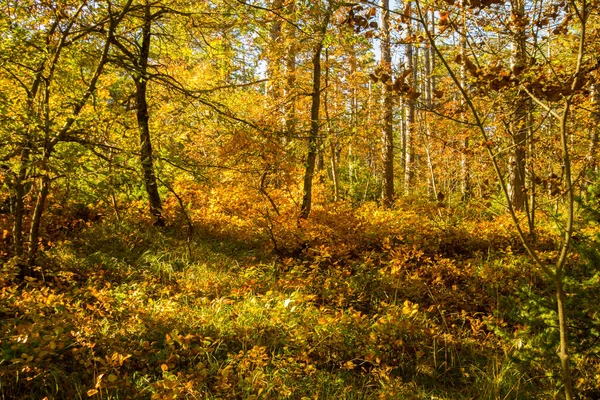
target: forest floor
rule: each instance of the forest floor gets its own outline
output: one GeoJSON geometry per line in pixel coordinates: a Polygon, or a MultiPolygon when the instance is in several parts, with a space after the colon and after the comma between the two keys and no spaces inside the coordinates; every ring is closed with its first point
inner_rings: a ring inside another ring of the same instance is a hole
{"type": "MultiPolygon", "coordinates": [[[[326,208],[316,207],[308,221],[277,227],[274,222],[255,229],[232,216],[221,222],[194,219],[194,234],[191,238],[183,222],[173,218],[171,225],[160,229],[135,216],[107,217],[92,223],[79,223],[47,242],[36,276],[17,283],[10,260],[3,265],[0,300],[0,399],[549,399],[560,397],[553,291],[540,272],[531,265],[506,215],[469,217],[465,211],[414,204],[399,205],[396,211],[384,211],[371,204],[356,208],[340,203],[326,208]]],[[[597,343],[580,351],[574,359],[575,381],[582,398],[599,398],[600,372],[597,343]]],[[[545,257],[554,257],[552,234],[541,221],[537,245],[545,257]]],[[[576,253],[569,262],[576,266],[580,261],[576,253]]]]}

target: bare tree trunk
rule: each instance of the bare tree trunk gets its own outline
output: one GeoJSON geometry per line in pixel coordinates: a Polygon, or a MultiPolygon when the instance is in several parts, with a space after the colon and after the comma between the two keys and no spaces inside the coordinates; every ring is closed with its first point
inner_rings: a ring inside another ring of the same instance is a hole
{"type": "MultiPolygon", "coordinates": [[[[425,101],[427,109],[429,110],[433,109],[433,92],[435,89],[435,83],[433,78],[434,62],[434,55],[430,46],[426,46],[424,53],[425,85],[425,101]]],[[[431,145],[430,141],[431,135],[431,131],[430,126],[427,120],[427,114],[425,114],[425,127],[426,131],[425,138],[425,148],[427,159],[427,163],[429,170],[430,179],[430,184],[428,184],[428,197],[435,196],[438,192],[436,179],[433,162],[431,151],[431,145]]],[[[427,12],[424,17],[423,24],[427,26],[429,25],[429,15],[427,12]]],[[[433,30],[435,26],[433,17],[431,18],[432,24],[431,29],[433,30]]]]}
{"type": "MultiPolygon", "coordinates": [[[[468,157],[469,153],[469,137],[467,132],[463,140],[461,155],[461,197],[463,202],[466,202],[470,199],[472,190],[471,183],[471,179],[470,166],[468,157]]],[[[461,56],[464,61],[467,57],[467,41],[468,31],[466,21],[466,2],[462,0],[462,19],[461,30],[459,34],[461,38],[460,41],[461,56]]],[[[463,87],[466,87],[466,67],[463,61],[460,71],[460,82],[463,87]]],[[[463,107],[465,106],[464,98],[461,102],[463,107]]],[[[466,117],[464,117],[466,123],[466,117]]]]}
{"type": "MultiPolygon", "coordinates": [[[[512,152],[509,157],[508,174],[508,188],[511,202],[515,210],[519,211],[524,209],[527,196],[525,192],[525,176],[526,148],[528,128],[528,116],[530,105],[530,101],[527,95],[523,93],[519,93],[516,101],[511,126],[511,132],[513,144],[512,152]]],[[[527,62],[526,45],[526,33],[525,28],[519,28],[513,41],[512,48],[513,46],[511,64],[512,69],[521,68],[527,62]]],[[[512,13],[519,19],[523,18],[525,11],[524,0],[512,0],[512,13]]]]}
{"type": "Polygon", "coordinates": [[[380,20],[381,24],[381,60],[382,72],[390,77],[390,82],[384,82],[383,117],[383,132],[382,136],[383,142],[383,203],[384,207],[389,208],[393,207],[395,194],[394,191],[394,143],[393,120],[393,89],[391,85],[392,75],[392,63],[390,33],[390,23],[389,0],[381,0],[381,16],[380,20]]]}
{"type": "Polygon", "coordinates": [[[140,48],[140,53],[138,63],[139,71],[135,78],[137,118],[140,141],[140,158],[142,169],[145,188],[148,196],[151,215],[155,218],[154,224],[160,226],[164,226],[164,219],[162,213],[162,205],[154,170],[153,159],[153,153],[149,125],[149,113],[147,99],[148,73],[148,66],[151,38],[152,20],[152,16],[150,12],[150,6],[147,2],[145,8],[144,23],[142,29],[142,42],[140,48]]]}
{"type": "Polygon", "coordinates": [[[531,122],[528,120],[528,138],[527,149],[529,156],[528,160],[529,178],[529,189],[528,193],[529,197],[526,202],[530,234],[532,241],[536,240],[535,228],[536,220],[535,213],[536,215],[537,199],[537,188],[535,176],[534,153],[535,155],[535,143],[533,135],[533,130],[531,127],[531,122]]]}
{"type": "MultiPolygon", "coordinates": [[[[333,137],[332,132],[332,121],[330,117],[328,104],[329,102],[328,93],[327,89],[324,94],[324,111],[326,116],[328,137],[330,148],[331,177],[333,185],[334,199],[337,202],[339,199],[339,185],[337,168],[336,151],[336,141],[337,139],[333,137]]],[[[329,57],[327,49],[325,52],[326,56],[325,86],[329,89],[329,57]]]]}
{"type": "Polygon", "coordinates": [[[590,139],[587,159],[587,167],[589,172],[594,173],[598,173],[598,139],[600,128],[600,84],[594,84],[591,88],[593,104],[592,118],[593,122],[590,134],[590,139]]]}
{"type": "MultiPolygon", "coordinates": [[[[404,179],[405,183],[405,194],[408,195],[411,191],[414,184],[414,137],[416,133],[415,124],[415,101],[411,99],[407,99],[407,105],[406,126],[404,147],[405,155],[405,175],[404,179]]],[[[414,63],[414,51],[412,43],[408,43],[406,46],[406,64],[408,69],[412,71],[409,77],[409,85],[414,90],[416,83],[416,75],[414,63]]],[[[411,3],[408,3],[407,8],[408,13],[407,34],[410,38],[413,35],[411,3]]]]}
{"type": "Polygon", "coordinates": [[[30,150],[28,145],[25,145],[21,152],[21,164],[19,168],[19,172],[16,178],[16,182],[14,183],[15,191],[14,224],[13,222],[13,241],[15,256],[20,257],[23,255],[23,226],[25,211],[24,203],[25,191],[25,180],[27,176],[27,165],[29,164],[30,154],[30,150]]]}
{"type": "Polygon", "coordinates": [[[339,192],[339,180],[337,168],[337,161],[336,148],[335,143],[331,142],[330,141],[331,157],[331,164],[332,178],[334,193],[334,201],[336,202],[340,199],[339,192]]]}
{"type": "Polygon", "coordinates": [[[574,399],[572,383],[571,371],[569,363],[570,359],[568,344],[568,329],[566,313],[566,295],[563,282],[562,271],[557,271],[555,279],[557,304],[557,308],[559,323],[559,332],[560,342],[558,353],[561,365],[562,380],[565,387],[566,400],[570,400],[574,399]]]}
{"type": "Polygon", "coordinates": [[[322,140],[318,140],[317,151],[317,163],[316,170],[319,172],[323,171],[325,167],[325,163],[323,151],[323,140],[321,139],[322,140]]]}
{"type": "Polygon", "coordinates": [[[311,112],[311,128],[308,140],[308,150],[304,180],[303,197],[301,209],[300,218],[307,219],[311,211],[312,199],[312,185],[318,148],[319,120],[320,96],[320,84],[321,64],[320,60],[323,44],[320,40],[316,46],[313,58],[313,86],[311,112]]]}
{"type": "Polygon", "coordinates": [[[401,113],[400,124],[401,122],[400,131],[401,146],[400,153],[401,151],[400,158],[402,178],[406,176],[406,165],[407,135],[407,119],[408,109],[405,98],[400,100],[401,113]]]}
{"type": "Polygon", "coordinates": [[[312,186],[318,149],[318,141],[320,125],[319,116],[320,105],[321,77],[321,53],[323,49],[323,42],[331,14],[331,4],[330,4],[318,33],[319,37],[315,46],[313,57],[313,83],[311,111],[311,127],[308,142],[308,149],[303,182],[303,196],[299,219],[307,219],[310,213],[312,204],[312,186]]]}
{"type": "Polygon", "coordinates": [[[40,188],[33,214],[31,224],[29,236],[28,265],[31,268],[35,263],[39,247],[40,231],[42,216],[45,209],[45,205],[49,191],[50,184],[50,180],[47,175],[43,175],[40,179],[40,188]]]}

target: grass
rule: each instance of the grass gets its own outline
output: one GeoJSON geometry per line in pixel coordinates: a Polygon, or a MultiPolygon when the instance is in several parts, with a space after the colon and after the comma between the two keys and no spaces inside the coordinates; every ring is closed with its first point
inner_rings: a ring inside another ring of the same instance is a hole
{"type": "Polygon", "coordinates": [[[29,280],[25,286],[7,286],[0,297],[1,327],[0,398],[197,399],[535,399],[554,398],[554,366],[520,362],[514,337],[524,329],[511,311],[520,287],[534,281],[543,288],[514,243],[510,231],[474,221],[468,226],[439,228],[439,221],[429,222],[426,218],[366,210],[373,220],[362,219],[359,209],[353,217],[362,221],[363,231],[357,232],[334,215],[317,211],[314,225],[301,227],[306,245],[302,253],[292,257],[280,257],[267,251],[268,241],[251,240],[249,246],[238,236],[199,234],[191,243],[174,229],[159,230],[134,220],[101,222],[60,243],[45,253],[44,280],[29,280]]]}

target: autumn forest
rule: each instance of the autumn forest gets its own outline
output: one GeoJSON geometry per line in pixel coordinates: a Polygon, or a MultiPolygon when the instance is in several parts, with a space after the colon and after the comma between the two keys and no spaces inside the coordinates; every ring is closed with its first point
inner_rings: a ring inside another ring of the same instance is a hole
{"type": "Polygon", "coordinates": [[[600,399],[600,2],[596,0],[205,0],[0,0],[0,399],[600,399]]]}

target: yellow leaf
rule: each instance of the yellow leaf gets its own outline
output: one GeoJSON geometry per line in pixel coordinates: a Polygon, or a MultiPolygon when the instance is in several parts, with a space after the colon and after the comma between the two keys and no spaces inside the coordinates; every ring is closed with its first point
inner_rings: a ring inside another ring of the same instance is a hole
{"type": "Polygon", "coordinates": [[[110,374],[107,378],[109,382],[113,383],[114,382],[119,378],[114,374],[110,374]]]}
{"type": "Polygon", "coordinates": [[[98,392],[98,390],[96,389],[91,389],[87,391],[88,398],[89,397],[91,397],[97,394],[98,392]]]}
{"type": "Polygon", "coordinates": [[[164,371],[168,371],[169,368],[167,364],[162,364],[161,366],[161,370],[164,371]]]}
{"type": "Polygon", "coordinates": [[[100,374],[97,378],[95,387],[96,389],[100,387],[102,378],[103,378],[104,374],[103,372],[102,374],[100,374]]]}

